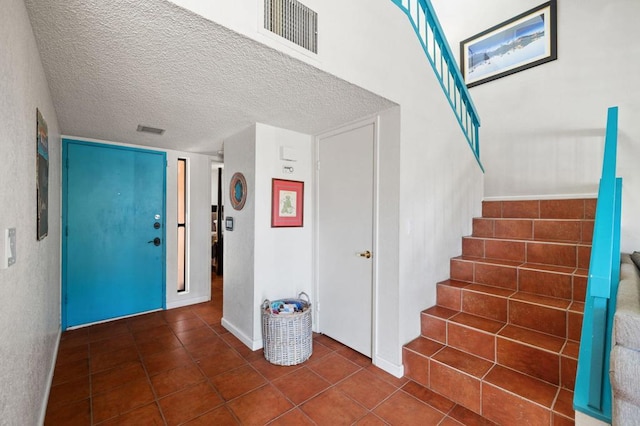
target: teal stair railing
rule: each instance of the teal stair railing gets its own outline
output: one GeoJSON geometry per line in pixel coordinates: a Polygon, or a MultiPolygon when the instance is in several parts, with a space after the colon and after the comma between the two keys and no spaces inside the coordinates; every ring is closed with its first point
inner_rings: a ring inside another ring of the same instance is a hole
{"type": "Polygon", "coordinates": [[[613,318],[615,311],[620,269],[620,231],[622,178],[616,178],[616,165],[618,122],[618,107],[613,107],[608,110],[603,166],[598,195],[584,313],[574,397],[574,408],[579,411],[602,421],[611,423],[611,409],[612,405],[611,386],[608,375],[611,346],[611,338],[613,318]]]}
{"type": "Polygon", "coordinates": [[[461,128],[463,133],[471,148],[481,169],[484,171],[480,158],[480,150],[479,135],[480,119],[454,58],[455,58],[447,41],[434,9],[429,0],[392,0],[408,17],[413,27],[425,53],[436,75],[461,128]]]}

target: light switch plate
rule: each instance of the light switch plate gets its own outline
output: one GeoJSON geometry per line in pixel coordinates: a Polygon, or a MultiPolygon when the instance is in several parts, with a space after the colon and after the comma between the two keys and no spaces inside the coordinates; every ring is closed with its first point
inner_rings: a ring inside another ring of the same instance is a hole
{"type": "Polygon", "coordinates": [[[0,259],[0,268],[5,269],[15,264],[16,260],[16,228],[9,228],[4,230],[4,233],[2,241],[3,251],[2,256],[0,259]]]}

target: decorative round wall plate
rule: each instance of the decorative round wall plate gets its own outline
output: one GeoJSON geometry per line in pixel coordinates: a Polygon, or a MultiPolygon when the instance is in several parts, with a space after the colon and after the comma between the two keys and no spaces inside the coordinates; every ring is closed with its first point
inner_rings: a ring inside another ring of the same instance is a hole
{"type": "Polygon", "coordinates": [[[229,192],[230,200],[232,207],[236,210],[242,210],[245,204],[247,196],[247,185],[246,180],[243,174],[237,171],[231,178],[229,192]]]}

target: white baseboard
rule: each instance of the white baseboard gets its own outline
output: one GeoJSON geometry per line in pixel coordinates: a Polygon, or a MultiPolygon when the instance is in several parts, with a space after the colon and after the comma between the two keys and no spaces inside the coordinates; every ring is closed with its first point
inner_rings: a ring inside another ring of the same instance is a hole
{"type": "Polygon", "coordinates": [[[59,326],[57,334],[55,345],[54,352],[47,379],[47,386],[45,390],[45,394],[42,402],[41,403],[39,422],[38,424],[43,425],[45,420],[46,412],[54,373],[58,354],[61,336],[61,329],[59,326]]]}
{"type": "Polygon", "coordinates": [[[166,309],[172,309],[191,305],[210,301],[212,299],[208,296],[202,296],[200,297],[196,297],[187,299],[183,299],[176,301],[171,302],[166,304],[166,309]]]}
{"type": "Polygon", "coordinates": [[[597,198],[597,193],[589,193],[585,194],[548,194],[540,195],[500,196],[494,196],[484,197],[482,201],[516,201],[539,200],[551,200],[574,199],[586,199],[597,198]]]}
{"type": "Polygon", "coordinates": [[[402,364],[398,365],[386,360],[379,356],[375,356],[373,360],[373,364],[377,367],[398,378],[404,377],[404,367],[402,364]]]}
{"type": "Polygon", "coordinates": [[[589,416],[581,412],[576,410],[575,413],[575,426],[610,426],[610,424],[599,420],[589,416]]]}
{"type": "Polygon", "coordinates": [[[221,325],[248,347],[253,351],[261,349],[263,345],[262,339],[254,340],[245,334],[238,328],[232,324],[224,318],[222,318],[221,325]]]}

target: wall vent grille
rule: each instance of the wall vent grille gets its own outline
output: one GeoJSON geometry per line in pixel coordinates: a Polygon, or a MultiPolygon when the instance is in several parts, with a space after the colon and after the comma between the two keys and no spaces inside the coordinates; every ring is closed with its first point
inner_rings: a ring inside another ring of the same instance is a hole
{"type": "Polygon", "coordinates": [[[264,0],[264,28],[314,53],[317,53],[317,13],[307,7],[296,0],[264,0]]]}
{"type": "Polygon", "coordinates": [[[140,132],[152,133],[153,134],[162,135],[165,131],[164,129],[156,128],[148,126],[140,125],[137,126],[137,131],[140,132]]]}

